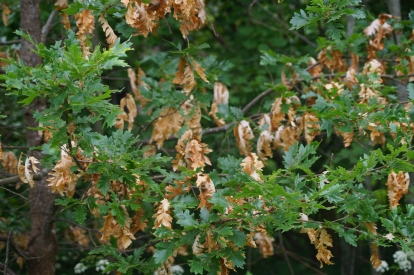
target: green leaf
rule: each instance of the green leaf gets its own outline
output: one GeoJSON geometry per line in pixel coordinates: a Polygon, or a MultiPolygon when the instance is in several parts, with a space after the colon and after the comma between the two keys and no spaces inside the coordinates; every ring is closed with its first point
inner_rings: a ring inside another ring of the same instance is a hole
{"type": "Polygon", "coordinates": [[[76,222],[80,224],[82,224],[86,219],[86,205],[82,204],[76,205],[74,213],[76,222]]]}
{"type": "Polygon", "coordinates": [[[209,268],[205,261],[197,260],[190,260],[188,261],[191,268],[190,269],[191,272],[195,274],[203,274],[203,270],[209,270],[209,268]]]}
{"type": "Polygon", "coordinates": [[[173,254],[173,250],[176,249],[176,246],[174,242],[161,242],[156,245],[156,250],[153,256],[155,261],[155,263],[159,264],[165,261],[173,254]]]}
{"type": "Polygon", "coordinates": [[[191,229],[198,226],[199,225],[197,221],[194,218],[194,214],[190,214],[189,210],[186,210],[183,212],[176,213],[176,217],[178,218],[177,223],[184,227],[187,230],[191,229]]]}
{"type": "Polygon", "coordinates": [[[247,237],[245,233],[244,232],[237,229],[238,228],[233,228],[233,233],[229,238],[230,241],[234,241],[232,242],[237,246],[241,247],[245,245],[247,237]]]}

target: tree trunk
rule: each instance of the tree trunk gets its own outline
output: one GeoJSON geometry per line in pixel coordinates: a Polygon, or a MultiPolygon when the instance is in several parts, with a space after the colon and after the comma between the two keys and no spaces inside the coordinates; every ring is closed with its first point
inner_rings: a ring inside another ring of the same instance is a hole
{"type": "MultiPolygon", "coordinates": [[[[55,208],[55,195],[51,193],[45,178],[35,183],[35,187],[30,190],[29,198],[30,202],[30,210],[31,228],[27,250],[30,254],[27,263],[28,273],[31,275],[51,275],[55,274],[55,258],[57,250],[57,244],[55,236],[52,231],[55,208]]],[[[39,0],[20,0],[21,23],[21,28],[24,33],[28,33],[34,41],[40,42],[41,36],[41,28],[39,0]]],[[[37,123],[33,117],[33,111],[43,111],[46,105],[44,100],[35,100],[29,106],[24,107],[24,121],[26,129],[26,140],[28,146],[38,146],[42,144],[42,140],[37,131],[29,130],[28,127],[36,127],[37,123]]],[[[29,66],[35,66],[41,63],[41,58],[31,51],[33,47],[29,41],[22,39],[21,58],[24,63],[29,66]]],[[[31,151],[27,153],[34,156],[40,160],[42,154],[38,151],[31,151]]]]}

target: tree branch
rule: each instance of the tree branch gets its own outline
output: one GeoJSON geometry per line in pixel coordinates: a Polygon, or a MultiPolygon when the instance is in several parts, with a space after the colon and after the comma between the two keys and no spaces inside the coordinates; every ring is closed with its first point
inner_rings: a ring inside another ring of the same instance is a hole
{"type": "Polygon", "coordinates": [[[46,23],[43,27],[41,33],[41,43],[45,44],[47,36],[53,26],[52,21],[53,23],[53,20],[58,13],[57,9],[53,10],[51,14],[50,14],[48,19],[46,23]]]}
{"type": "Polygon", "coordinates": [[[267,90],[258,95],[258,96],[251,101],[243,108],[242,112],[245,114],[258,102],[264,97],[270,94],[275,90],[272,89],[267,89],[267,90]]]}
{"type": "MultiPolygon", "coordinates": [[[[10,177],[7,178],[1,179],[0,180],[0,185],[5,185],[10,184],[17,183],[20,179],[18,175],[10,177]]],[[[41,180],[43,176],[38,174],[37,175],[33,175],[33,179],[36,180],[41,180]]]]}

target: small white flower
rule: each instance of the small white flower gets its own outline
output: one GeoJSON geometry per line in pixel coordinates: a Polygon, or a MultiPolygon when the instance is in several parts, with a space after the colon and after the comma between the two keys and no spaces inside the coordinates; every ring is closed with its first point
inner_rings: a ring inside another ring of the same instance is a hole
{"type": "Polygon", "coordinates": [[[83,263],[79,263],[77,264],[76,264],[74,268],[74,272],[77,274],[79,274],[85,271],[87,268],[83,263]]]}
{"type": "Polygon", "coordinates": [[[171,272],[172,270],[173,275],[180,275],[184,274],[184,270],[181,266],[177,265],[175,265],[171,267],[171,272]]]}
{"type": "Polygon", "coordinates": [[[410,261],[414,261],[414,251],[412,250],[411,250],[406,253],[408,258],[409,258],[410,261]]]}
{"type": "Polygon", "coordinates": [[[376,269],[377,272],[383,273],[389,270],[389,267],[387,262],[382,260],[381,265],[377,268],[376,269]]]}
{"type": "Polygon", "coordinates": [[[402,251],[396,251],[393,256],[394,258],[395,263],[397,263],[398,264],[400,269],[406,272],[411,269],[412,266],[410,261],[408,259],[408,255],[402,251]]]}
{"type": "Polygon", "coordinates": [[[99,260],[96,264],[96,271],[104,271],[107,266],[109,265],[109,261],[105,259],[101,259],[103,260],[99,260]]]}

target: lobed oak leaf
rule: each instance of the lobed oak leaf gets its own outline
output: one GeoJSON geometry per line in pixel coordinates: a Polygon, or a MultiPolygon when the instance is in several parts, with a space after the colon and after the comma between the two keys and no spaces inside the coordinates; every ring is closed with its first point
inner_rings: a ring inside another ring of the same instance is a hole
{"type": "Polygon", "coordinates": [[[206,19],[205,5],[204,0],[174,0],[173,3],[174,11],[174,15],[175,19],[181,21],[180,30],[184,38],[186,38],[189,32],[193,30],[198,29],[205,25],[206,19]]]}
{"type": "MultiPolygon", "coordinates": [[[[53,193],[58,193],[63,196],[65,193],[69,197],[73,196],[75,191],[77,180],[79,179],[80,175],[75,174],[70,171],[71,167],[77,164],[71,159],[73,158],[67,154],[66,144],[61,151],[61,157],[52,170],[48,175],[50,177],[46,180],[50,183],[48,185],[53,193]]],[[[85,158],[78,153],[76,157],[79,159],[83,159],[85,158]]]]}
{"type": "Polygon", "coordinates": [[[66,30],[70,30],[71,28],[70,22],[68,14],[64,13],[60,13],[61,19],[62,24],[66,30]]]}
{"type": "Polygon", "coordinates": [[[157,147],[160,148],[163,146],[164,140],[168,139],[172,135],[176,136],[181,128],[183,123],[183,119],[179,112],[175,109],[171,107],[168,107],[162,111],[159,116],[155,121],[154,124],[151,138],[150,143],[156,142],[157,147]]]}
{"type": "Polygon", "coordinates": [[[321,65],[327,67],[330,71],[334,71],[336,70],[340,72],[342,72],[346,70],[346,63],[343,57],[341,52],[338,50],[333,50],[332,46],[328,46],[327,48],[320,51],[318,55],[318,60],[321,65]]]}
{"type": "Polygon", "coordinates": [[[155,218],[154,225],[153,229],[161,227],[162,225],[169,229],[172,229],[172,223],[171,225],[173,218],[169,215],[170,211],[169,210],[170,204],[169,202],[165,197],[160,203],[157,209],[157,212],[151,217],[155,218]]]}
{"type": "Polygon", "coordinates": [[[196,237],[192,246],[192,251],[194,255],[198,255],[202,254],[204,250],[204,246],[201,244],[200,243],[201,233],[199,233],[196,237]]]}
{"type": "Polygon", "coordinates": [[[312,142],[316,136],[320,134],[320,122],[318,118],[314,114],[307,112],[302,116],[303,121],[304,135],[307,142],[308,143],[312,142]]]}
{"type": "MultiPolygon", "coordinates": [[[[133,127],[134,119],[137,115],[137,108],[134,100],[130,94],[126,94],[126,96],[120,100],[120,107],[122,111],[124,111],[126,106],[126,112],[128,119],[127,118],[128,126],[128,130],[131,131],[133,127]]],[[[125,117],[122,113],[121,115],[124,120],[125,117]]]]}
{"type": "Polygon", "coordinates": [[[255,242],[257,245],[261,254],[262,254],[263,258],[266,258],[274,255],[273,243],[274,239],[268,236],[267,232],[257,232],[259,233],[255,233],[254,238],[255,242]]]}
{"type": "Polygon", "coordinates": [[[288,151],[290,147],[298,141],[303,128],[302,117],[299,117],[295,119],[298,125],[299,126],[293,126],[289,125],[287,126],[283,126],[283,125],[278,128],[274,135],[273,148],[278,149],[276,148],[283,147],[284,151],[288,151]]]}
{"type": "Polygon", "coordinates": [[[127,218],[123,228],[121,226],[109,212],[107,216],[104,216],[105,219],[103,227],[100,231],[102,233],[101,242],[108,242],[111,236],[117,239],[118,247],[120,249],[125,249],[129,247],[135,238],[130,230],[130,224],[131,220],[128,215],[125,206],[121,206],[127,218]]]}
{"type": "Polygon", "coordinates": [[[89,47],[86,40],[87,38],[86,34],[92,34],[93,30],[95,29],[94,24],[94,17],[91,11],[89,10],[84,10],[80,12],[76,14],[75,13],[76,24],[78,28],[76,35],[80,43],[83,52],[83,56],[87,59],[90,54],[89,47]]]}
{"type": "Polygon", "coordinates": [[[387,188],[387,193],[389,200],[390,209],[393,207],[397,207],[399,204],[400,199],[406,194],[408,193],[408,189],[410,181],[410,177],[408,173],[404,173],[401,171],[397,174],[392,170],[390,174],[388,175],[388,179],[386,184],[387,188]]]}
{"type": "Polygon", "coordinates": [[[246,157],[245,157],[240,165],[247,174],[248,174],[254,179],[260,182],[264,182],[263,181],[260,177],[260,176],[257,172],[257,171],[261,171],[264,166],[264,164],[259,160],[258,159],[257,155],[253,153],[251,153],[246,157]]]}
{"type": "Polygon", "coordinates": [[[257,155],[261,160],[266,161],[268,157],[272,158],[273,156],[272,148],[271,148],[273,143],[274,135],[271,134],[270,131],[267,130],[260,133],[257,143],[257,155]]]}
{"type": "Polygon", "coordinates": [[[8,24],[8,17],[11,13],[11,11],[9,7],[4,3],[2,3],[2,19],[3,23],[7,28],[8,24]]]}
{"type": "Polygon", "coordinates": [[[224,84],[219,82],[215,82],[214,87],[214,95],[213,102],[211,106],[211,111],[210,109],[209,115],[211,115],[215,121],[218,127],[225,125],[225,122],[223,118],[218,119],[220,118],[217,117],[217,113],[219,113],[218,105],[224,104],[228,104],[229,94],[229,92],[227,88],[224,84]]]}
{"type": "Polygon", "coordinates": [[[107,21],[101,13],[100,16],[98,20],[101,23],[102,27],[102,28],[105,33],[106,40],[109,45],[109,48],[112,48],[115,44],[118,38],[115,34],[113,30],[107,21]]]}
{"type": "Polygon", "coordinates": [[[130,1],[127,6],[127,12],[125,16],[127,24],[136,29],[145,37],[151,32],[155,32],[156,25],[155,20],[157,20],[156,14],[146,12],[149,5],[144,3],[140,1],[130,1]]]}
{"type": "Polygon", "coordinates": [[[12,151],[2,152],[1,149],[1,145],[0,147],[0,151],[1,151],[0,155],[0,160],[5,171],[11,174],[18,174],[18,163],[17,158],[13,152],[12,151]]]}
{"type": "Polygon", "coordinates": [[[316,257],[320,262],[321,266],[320,266],[322,269],[324,263],[328,265],[332,265],[333,264],[330,260],[331,257],[333,257],[332,252],[326,248],[329,247],[333,247],[331,237],[324,228],[319,231],[320,232],[319,237],[319,241],[318,239],[317,244],[315,241],[315,247],[318,251],[316,257]]]}
{"type": "Polygon", "coordinates": [[[75,242],[82,246],[89,246],[87,245],[91,242],[86,234],[86,230],[83,229],[77,226],[70,226],[71,233],[75,242]]]}
{"type": "Polygon", "coordinates": [[[322,68],[316,60],[312,57],[311,56],[308,63],[308,67],[313,66],[313,67],[308,70],[309,74],[314,77],[315,77],[319,76],[322,72],[322,68]]]}
{"type": "Polygon", "coordinates": [[[193,95],[190,95],[190,99],[186,101],[182,104],[181,109],[183,110],[182,114],[184,119],[184,122],[187,126],[194,134],[200,138],[201,138],[202,127],[201,124],[201,119],[202,115],[200,107],[196,100],[195,101],[193,95]]]}
{"type": "Polygon", "coordinates": [[[38,169],[35,165],[40,162],[34,157],[27,157],[25,161],[25,165],[23,167],[22,162],[22,154],[21,154],[19,159],[18,166],[18,173],[19,177],[22,182],[27,183],[33,188],[34,186],[33,173],[37,173],[38,169]]]}
{"type": "Polygon", "coordinates": [[[140,209],[135,212],[135,216],[132,218],[131,223],[131,233],[134,235],[137,231],[142,230],[140,231],[145,232],[145,230],[148,226],[148,219],[143,220],[143,218],[145,215],[144,209],[141,207],[140,209]]]}
{"type": "Polygon", "coordinates": [[[371,263],[374,269],[378,268],[381,264],[382,262],[379,258],[378,252],[377,250],[377,246],[374,244],[371,245],[372,253],[372,254],[370,258],[371,263]]]}
{"type": "Polygon", "coordinates": [[[344,132],[346,133],[339,131],[341,130],[337,130],[337,133],[339,133],[343,139],[344,145],[344,147],[349,147],[353,140],[354,134],[354,132],[344,132]]]}
{"type": "Polygon", "coordinates": [[[198,188],[199,186],[200,192],[200,193],[198,197],[199,199],[199,203],[198,208],[200,209],[204,207],[208,210],[211,208],[212,204],[207,201],[208,199],[212,198],[213,194],[215,191],[215,186],[213,182],[207,174],[197,173],[197,177],[196,184],[198,188]]]}
{"type": "Polygon", "coordinates": [[[385,135],[384,133],[379,131],[377,126],[378,126],[377,124],[373,123],[369,123],[367,127],[368,130],[371,131],[370,136],[371,140],[375,146],[377,144],[384,145],[386,141],[385,135]]]}
{"type": "Polygon", "coordinates": [[[211,165],[210,159],[207,157],[205,155],[213,151],[211,149],[207,148],[207,144],[201,142],[198,136],[194,135],[191,130],[187,130],[181,137],[178,141],[176,147],[177,153],[176,160],[173,160],[173,170],[176,171],[180,165],[187,168],[195,170],[200,167],[203,169],[206,164],[211,165]]]}
{"type": "Polygon", "coordinates": [[[363,222],[363,223],[369,232],[370,232],[375,235],[377,235],[377,227],[375,223],[371,222],[363,222]]]}
{"type": "Polygon", "coordinates": [[[244,120],[243,120],[239,122],[238,126],[234,128],[234,134],[236,138],[237,145],[239,149],[241,154],[247,156],[250,152],[252,145],[250,142],[254,137],[252,129],[251,129],[248,121],[244,120]]]}
{"type": "Polygon", "coordinates": [[[55,2],[55,6],[57,10],[62,10],[68,8],[68,5],[67,0],[58,0],[55,2]]]}

